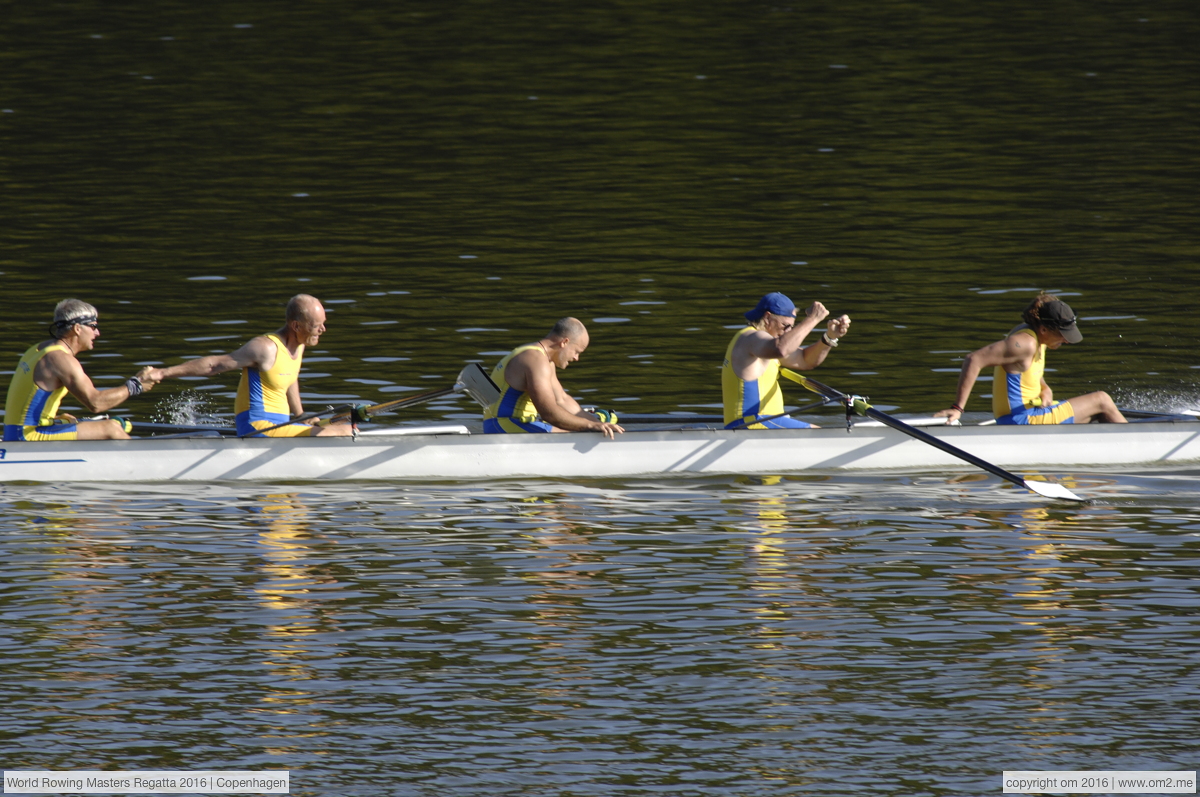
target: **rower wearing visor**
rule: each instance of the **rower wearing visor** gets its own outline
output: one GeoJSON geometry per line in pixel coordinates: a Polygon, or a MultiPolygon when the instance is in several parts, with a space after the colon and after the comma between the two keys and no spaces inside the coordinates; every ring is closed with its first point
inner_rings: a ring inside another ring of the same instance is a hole
{"type": "Polygon", "coordinates": [[[51,338],[33,346],[24,353],[16,367],[7,395],[4,434],[4,441],[35,441],[117,439],[128,439],[131,423],[123,418],[81,422],[70,414],[58,410],[68,392],[92,413],[101,413],[119,406],[128,399],[150,390],[155,382],[146,367],[119,386],[102,390],[96,388],[76,357],[80,352],[92,350],[100,335],[98,313],[95,307],[78,299],[65,299],[56,305],[53,323],[49,330],[51,338]]]}
{"type": "Polygon", "coordinates": [[[815,428],[811,424],[788,417],[777,417],[785,412],[783,398],[778,382],[781,365],[799,371],[817,368],[848,331],[851,321],[845,314],[831,321],[819,340],[807,346],[802,346],[804,338],[830,314],[821,302],[813,302],[802,319],[798,319],[795,304],[782,293],[774,292],[763,296],[754,309],[744,314],[750,324],[736,333],[727,348],[722,367],[722,392],[726,428],[770,429],[791,428],[815,428]]]}
{"type": "Polygon", "coordinates": [[[951,423],[961,417],[975,382],[982,370],[989,367],[993,368],[993,415],[999,425],[1048,425],[1097,422],[1126,423],[1126,419],[1106,392],[1097,391],[1056,403],[1044,376],[1046,349],[1059,349],[1064,343],[1075,344],[1082,340],[1075,314],[1067,304],[1051,294],[1040,293],[1022,313],[1023,322],[1015,328],[1003,339],[966,355],[960,374],[955,403],[948,409],[935,413],[935,417],[947,417],[951,423]]]}

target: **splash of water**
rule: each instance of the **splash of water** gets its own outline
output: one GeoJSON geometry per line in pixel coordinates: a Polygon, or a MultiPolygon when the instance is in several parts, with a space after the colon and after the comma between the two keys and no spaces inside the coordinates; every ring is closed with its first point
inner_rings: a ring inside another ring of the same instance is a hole
{"type": "Polygon", "coordinates": [[[209,402],[208,397],[194,390],[186,390],[157,401],[150,418],[153,422],[177,425],[198,426],[229,426],[233,423],[229,418],[218,415],[209,402]]]}
{"type": "Polygon", "coordinates": [[[1140,390],[1114,390],[1112,394],[1114,399],[1119,406],[1124,408],[1167,413],[1180,413],[1200,410],[1200,393],[1195,390],[1185,390],[1144,389],[1140,390]]]}

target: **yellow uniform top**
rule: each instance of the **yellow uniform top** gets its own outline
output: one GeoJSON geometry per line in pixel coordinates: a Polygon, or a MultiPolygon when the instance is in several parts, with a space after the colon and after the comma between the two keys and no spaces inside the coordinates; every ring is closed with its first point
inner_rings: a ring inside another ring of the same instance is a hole
{"type": "Polygon", "coordinates": [[[70,352],[64,344],[54,343],[41,350],[35,345],[29,348],[20,359],[8,391],[6,405],[5,426],[45,426],[53,423],[62,400],[68,391],[64,385],[50,392],[41,388],[34,382],[34,371],[39,362],[49,353],[55,351],[70,352]]]}
{"type": "Polygon", "coordinates": [[[517,347],[500,361],[491,374],[492,380],[500,390],[500,398],[483,410],[485,422],[490,419],[507,419],[520,423],[531,423],[537,420],[538,412],[528,393],[515,389],[508,384],[505,378],[505,368],[512,358],[523,352],[536,349],[541,350],[540,344],[535,342],[517,347]]]}
{"type": "Polygon", "coordinates": [[[1027,334],[1033,338],[1036,349],[1030,368],[1021,373],[1009,373],[1001,366],[996,366],[994,370],[992,403],[994,416],[998,418],[1014,413],[1019,413],[1024,410],[1041,406],[1042,381],[1044,373],[1046,346],[1037,342],[1036,333],[1026,325],[1020,325],[1011,331],[1009,335],[1020,333],[1027,334]]]}
{"type": "Polygon", "coordinates": [[[291,417],[287,394],[288,389],[297,381],[303,358],[304,346],[300,344],[294,358],[283,341],[275,334],[271,333],[264,336],[276,345],[277,352],[274,363],[269,369],[249,368],[243,369],[235,401],[235,416],[239,435],[255,433],[254,422],[267,422],[271,425],[288,421],[291,417]]]}
{"type": "Polygon", "coordinates": [[[755,418],[777,415],[784,412],[783,395],[778,383],[780,364],[776,359],[767,360],[762,374],[755,380],[743,380],[734,371],[732,364],[733,349],[738,340],[757,331],[755,327],[747,326],[734,335],[727,348],[721,371],[724,414],[724,420],[727,425],[741,419],[747,420],[747,428],[765,428],[751,423],[755,418]]]}

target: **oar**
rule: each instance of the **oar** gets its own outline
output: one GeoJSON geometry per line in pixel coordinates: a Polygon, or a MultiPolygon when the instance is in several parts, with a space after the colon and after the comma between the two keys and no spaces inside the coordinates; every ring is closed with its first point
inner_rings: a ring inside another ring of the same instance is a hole
{"type": "Polygon", "coordinates": [[[904,433],[1015,484],[1026,488],[1045,497],[1083,502],[1087,500],[1076,495],[1060,484],[1027,480],[958,448],[871,407],[863,397],[849,396],[803,375],[786,369],[781,369],[782,374],[787,378],[800,384],[811,391],[840,401],[860,415],[866,415],[904,433]]]}
{"type": "Polygon", "coordinates": [[[355,405],[341,405],[337,407],[329,406],[324,410],[307,412],[290,418],[282,422],[266,428],[260,429],[256,429],[252,432],[245,434],[239,435],[239,438],[265,433],[288,425],[300,423],[334,413],[346,413],[353,412],[355,405]]]}
{"type": "Polygon", "coordinates": [[[457,379],[457,383],[463,386],[463,390],[485,408],[495,403],[500,397],[501,390],[491,379],[483,368],[477,363],[472,363],[463,368],[457,379]]]}
{"type": "Polygon", "coordinates": [[[158,432],[178,433],[214,431],[222,435],[236,435],[236,430],[231,427],[173,424],[136,421],[134,425],[135,430],[143,430],[157,433],[158,432]]]}
{"type": "Polygon", "coordinates": [[[627,413],[621,412],[617,423],[624,424],[684,423],[724,423],[722,415],[682,415],[662,413],[627,413]]]}
{"type": "Polygon", "coordinates": [[[330,406],[324,410],[305,413],[273,426],[258,430],[250,434],[262,434],[284,426],[326,416],[332,416],[322,421],[320,425],[327,425],[352,418],[356,421],[364,421],[374,415],[429,401],[461,391],[465,389],[460,382],[451,387],[438,389],[396,400],[374,405],[341,405],[337,407],[330,406]]]}
{"type": "Polygon", "coordinates": [[[739,419],[726,428],[733,429],[737,429],[747,427],[752,424],[763,424],[783,417],[787,417],[796,413],[804,412],[822,407],[835,400],[833,397],[827,397],[821,401],[791,411],[749,421],[744,418],[739,419]]]}
{"type": "Polygon", "coordinates": [[[430,401],[462,391],[464,388],[460,382],[451,387],[438,389],[400,399],[374,405],[361,405],[354,407],[349,411],[342,411],[323,421],[321,425],[327,425],[348,419],[352,417],[357,421],[363,421],[375,415],[430,401]]]}

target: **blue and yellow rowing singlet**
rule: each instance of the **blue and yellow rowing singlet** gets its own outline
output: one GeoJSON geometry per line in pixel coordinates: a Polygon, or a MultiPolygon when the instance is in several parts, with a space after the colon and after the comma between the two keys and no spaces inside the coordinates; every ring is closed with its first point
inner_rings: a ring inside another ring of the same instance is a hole
{"type": "Polygon", "coordinates": [[[40,351],[36,345],[27,350],[18,363],[7,396],[4,435],[4,441],[77,440],[77,424],[54,423],[62,400],[68,392],[64,385],[53,391],[44,390],[34,382],[34,371],[40,360],[52,351],[70,352],[62,343],[53,343],[40,351]]]}
{"type": "Polygon", "coordinates": [[[264,336],[275,344],[277,351],[275,360],[270,369],[247,368],[243,369],[235,401],[236,432],[240,435],[263,437],[296,437],[310,434],[315,428],[305,424],[290,424],[265,433],[256,434],[257,430],[288,421],[291,417],[287,394],[288,389],[297,381],[303,358],[304,346],[300,345],[294,358],[280,337],[272,333],[264,336]]]}
{"type": "Polygon", "coordinates": [[[1036,332],[1022,323],[1008,334],[1027,334],[1032,338],[1037,349],[1030,367],[1024,373],[1009,373],[1001,366],[995,367],[993,389],[993,413],[999,425],[1052,425],[1074,422],[1074,410],[1068,401],[1059,402],[1047,407],[1041,406],[1041,384],[1044,374],[1046,346],[1037,341],[1036,332]]]}
{"type": "Polygon", "coordinates": [[[743,380],[734,371],[732,364],[733,349],[738,340],[757,331],[755,327],[748,326],[738,332],[728,345],[721,371],[725,426],[729,428],[735,425],[741,427],[744,419],[746,428],[752,429],[785,428],[813,428],[810,424],[787,417],[778,418],[764,423],[754,423],[758,419],[780,414],[785,411],[782,393],[778,383],[780,364],[778,360],[768,360],[763,372],[755,381],[743,380]]]}
{"type": "Polygon", "coordinates": [[[522,352],[536,349],[542,351],[541,346],[537,342],[518,347],[504,357],[492,372],[491,377],[500,390],[500,398],[484,410],[484,433],[546,433],[554,431],[552,425],[538,419],[537,410],[528,394],[509,386],[505,378],[505,368],[511,359],[522,352]]]}

